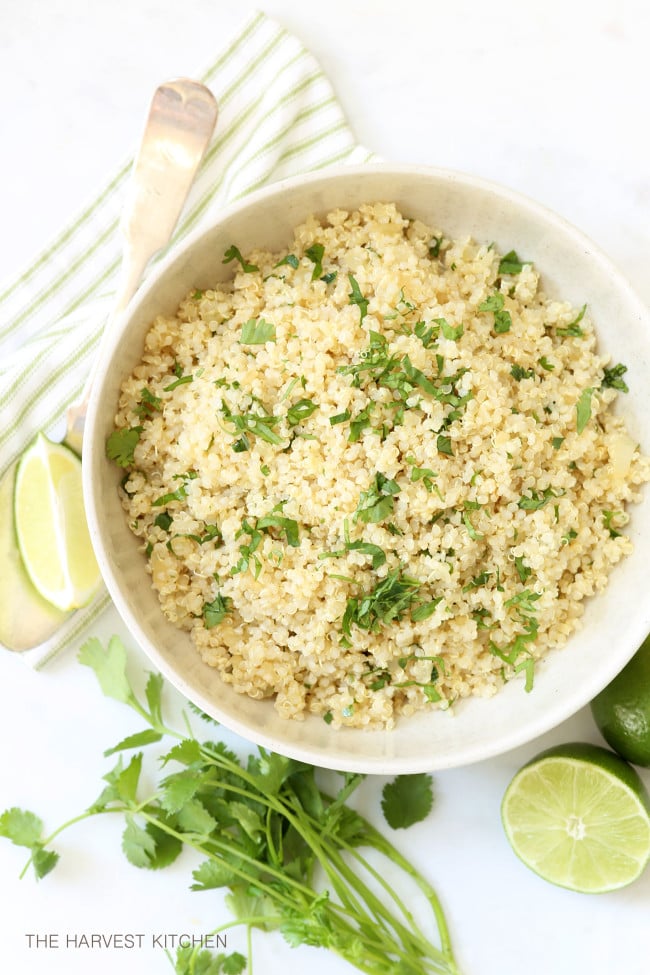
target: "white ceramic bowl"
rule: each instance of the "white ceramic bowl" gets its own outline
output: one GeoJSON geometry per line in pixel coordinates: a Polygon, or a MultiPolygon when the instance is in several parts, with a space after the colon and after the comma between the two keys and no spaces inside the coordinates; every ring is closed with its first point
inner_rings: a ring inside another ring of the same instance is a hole
{"type": "Polygon", "coordinates": [[[512,249],[535,262],[547,293],[580,306],[587,301],[603,349],[628,366],[629,395],[618,397],[630,431],[647,453],[650,444],[642,420],[650,416],[650,315],[609,260],[578,231],[548,210],[506,189],[466,175],[418,167],[379,166],[347,168],[283,182],[248,197],[224,211],[215,224],[197,234],[153,272],[107,340],[97,373],[87,420],[83,453],[85,502],[94,546],[108,590],[131,633],[164,676],[200,708],[246,739],[298,759],[329,768],[387,774],[432,770],[467,764],[498,754],[533,739],[576,712],[612,679],[650,631],[650,602],[646,583],[650,561],[650,497],[631,509],[630,533],[636,549],[614,571],[606,591],[588,602],[583,627],[564,649],[554,652],[536,670],[534,690],[526,694],[520,680],[511,681],[491,700],[472,699],[460,703],[452,714],[433,710],[399,722],[395,731],[333,730],[317,715],[300,722],[281,719],[271,702],[252,701],[223,684],[217,672],[202,662],[188,635],[165,621],[145,570],[144,557],[127,525],[116,490],[122,473],[104,456],[105,439],[112,430],[119,386],[140,359],[145,332],[157,313],[173,313],[190,288],[205,288],[229,277],[233,270],[221,262],[223,253],[233,241],[243,252],[255,246],[277,251],[288,245],[292,229],[311,213],[323,214],[336,207],[353,208],[364,202],[394,201],[405,215],[419,218],[454,237],[469,235],[480,241],[494,241],[503,254],[512,249]]]}

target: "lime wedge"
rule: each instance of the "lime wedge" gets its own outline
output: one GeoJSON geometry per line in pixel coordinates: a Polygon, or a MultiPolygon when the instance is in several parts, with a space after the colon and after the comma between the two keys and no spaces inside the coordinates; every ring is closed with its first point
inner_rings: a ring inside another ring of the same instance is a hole
{"type": "Polygon", "coordinates": [[[85,605],[98,590],[101,578],[90,540],[83,503],[81,479],[81,462],[78,456],[64,445],[52,442],[40,433],[23,455],[17,468],[14,495],[14,511],[16,535],[23,563],[31,582],[44,599],[60,610],[70,610],[85,605]]]}
{"type": "Polygon", "coordinates": [[[0,561],[2,568],[0,575],[0,642],[5,648],[16,651],[24,651],[44,642],[52,636],[66,619],[66,614],[53,606],[42,598],[30,581],[23,566],[18,549],[14,526],[13,501],[16,463],[4,473],[0,481],[0,561]]]}
{"type": "Polygon", "coordinates": [[[505,793],[502,805],[502,818],[506,835],[515,852],[528,867],[546,880],[577,892],[594,893],[609,891],[628,885],[639,877],[650,859],[650,798],[638,774],[623,760],[604,748],[579,742],[552,748],[536,757],[515,775],[505,793]]]}

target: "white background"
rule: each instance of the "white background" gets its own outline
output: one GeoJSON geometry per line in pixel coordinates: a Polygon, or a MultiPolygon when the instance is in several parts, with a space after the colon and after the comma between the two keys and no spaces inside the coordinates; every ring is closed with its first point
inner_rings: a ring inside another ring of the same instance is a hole
{"type": "MultiPolygon", "coordinates": [[[[650,9],[645,0],[549,0],[516,4],[461,0],[329,0],[319,3],[271,0],[262,7],[309,46],[330,78],[360,141],[390,161],[419,162],[464,170],[505,183],[560,212],[605,249],[646,299],[650,301],[650,183],[648,122],[650,9]]],[[[105,182],[136,144],[153,88],[166,78],[200,73],[255,6],[246,0],[130,0],[122,5],[109,0],[4,0],[0,38],[0,120],[1,278],[19,271],[105,182]]],[[[435,775],[436,805],[429,821],[395,837],[401,848],[420,865],[443,899],[463,975],[572,975],[647,974],[650,943],[650,869],[633,888],[598,897],[576,895],[544,883],[517,861],[503,837],[498,810],[503,791],[518,767],[548,743],[600,739],[586,708],[552,733],[501,758],[435,775]]],[[[87,950],[28,948],[26,934],[111,933],[205,933],[228,918],[219,894],[189,892],[190,857],[155,875],[131,867],[120,854],[120,824],[107,818],[76,826],[56,842],[63,859],[53,874],[38,884],[29,876],[19,882],[23,851],[0,841],[0,952],[4,970],[30,975],[86,972],[157,975],[172,970],[160,950],[87,950]]],[[[77,664],[73,650],[36,674],[16,654],[0,657],[0,809],[16,804],[37,810],[50,829],[89,805],[101,791],[101,777],[112,765],[101,752],[138,726],[136,716],[101,696],[91,673],[77,664]]],[[[288,949],[279,937],[257,935],[255,972],[351,973],[343,962],[313,948],[288,949]]],[[[369,781],[358,801],[380,826],[378,799],[383,780],[369,781]]],[[[128,634],[110,613],[92,630],[95,635],[128,634]]],[[[228,949],[244,949],[243,932],[229,934],[228,949]]],[[[133,649],[133,673],[140,674],[140,655],[133,649]]]]}

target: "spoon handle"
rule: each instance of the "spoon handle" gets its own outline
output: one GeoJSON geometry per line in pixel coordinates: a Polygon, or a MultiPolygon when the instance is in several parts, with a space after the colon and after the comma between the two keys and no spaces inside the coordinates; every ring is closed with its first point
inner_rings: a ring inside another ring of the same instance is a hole
{"type": "MultiPolygon", "coordinates": [[[[215,98],[203,84],[187,79],[178,79],[161,84],[154,93],[141,143],[134,164],[124,205],[120,226],[123,239],[123,254],[119,281],[112,308],[104,329],[104,336],[109,332],[112,322],[124,309],[137,290],[149,261],[169,241],[180,216],[188,194],[216,124],[218,108],[215,98]]],[[[84,387],[80,401],[67,410],[65,442],[77,452],[81,453],[84,424],[94,371],[93,367],[84,387]]]]}

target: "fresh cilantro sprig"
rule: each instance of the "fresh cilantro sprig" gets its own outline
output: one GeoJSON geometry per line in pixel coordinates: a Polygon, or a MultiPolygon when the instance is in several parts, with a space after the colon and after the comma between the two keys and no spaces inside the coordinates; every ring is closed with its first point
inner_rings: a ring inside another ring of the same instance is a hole
{"type": "MultiPolygon", "coordinates": [[[[168,957],[174,966],[175,975],[241,975],[247,970],[247,960],[245,956],[236,951],[227,954],[220,952],[215,955],[206,948],[198,950],[189,945],[183,945],[177,949],[175,961],[166,949],[168,957]]],[[[212,932],[216,935],[229,926],[224,924],[218,931],[212,932]]]]}
{"type": "Polygon", "coordinates": [[[49,873],[56,865],[59,859],[59,854],[51,850],[46,849],[43,833],[44,826],[42,820],[32,812],[13,807],[3,812],[0,818],[0,836],[5,837],[16,845],[24,847],[30,850],[30,858],[22,876],[30,863],[33,868],[37,879],[41,879],[49,873]]]}
{"type": "MultiPolygon", "coordinates": [[[[242,761],[225,743],[195,738],[186,715],[187,730],[181,734],[163,720],[162,678],[150,674],[142,703],[127,674],[127,652],[116,636],[105,648],[95,639],[82,646],[80,661],[94,671],[105,694],[131,707],[147,726],[124,739],[106,754],[138,749],[168,736],[174,742],[161,757],[162,771],[152,788],[152,772],[144,773],[144,752],[139,750],[126,762],[122,754],[105,777],[101,794],[87,810],[44,838],[43,823],[34,813],[12,807],[0,816],[0,834],[27,848],[38,877],[47,874],[59,859],[48,847],[56,835],[76,821],[108,813],[123,816],[122,850],[134,867],[159,870],[176,861],[185,846],[203,857],[192,873],[194,891],[226,889],[226,901],[234,918],[212,933],[237,925],[281,933],[291,946],[306,944],[328,948],[368,975],[382,975],[403,969],[414,975],[458,975],[446,922],[438,897],[426,879],[393,845],[389,839],[347,803],[365,776],[341,772],[337,790],[332,794],[321,787],[315,767],[260,748],[242,761]],[[431,908],[435,937],[425,935],[399,891],[409,882],[431,908]],[[391,882],[385,879],[385,865],[392,866],[391,882]],[[371,860],[364,855],[363,848],[371,850],[371,860]]],[[[433,800],[429,775],[400,776],[383,788],[382,806],[387,823],[401,829],[427,816],[433,800]]],[[[236,975],[244,970],[245,958],[237,953],[213,956],[199,945],[182,947],[176,957],[176,975],[236,975]]]]}

